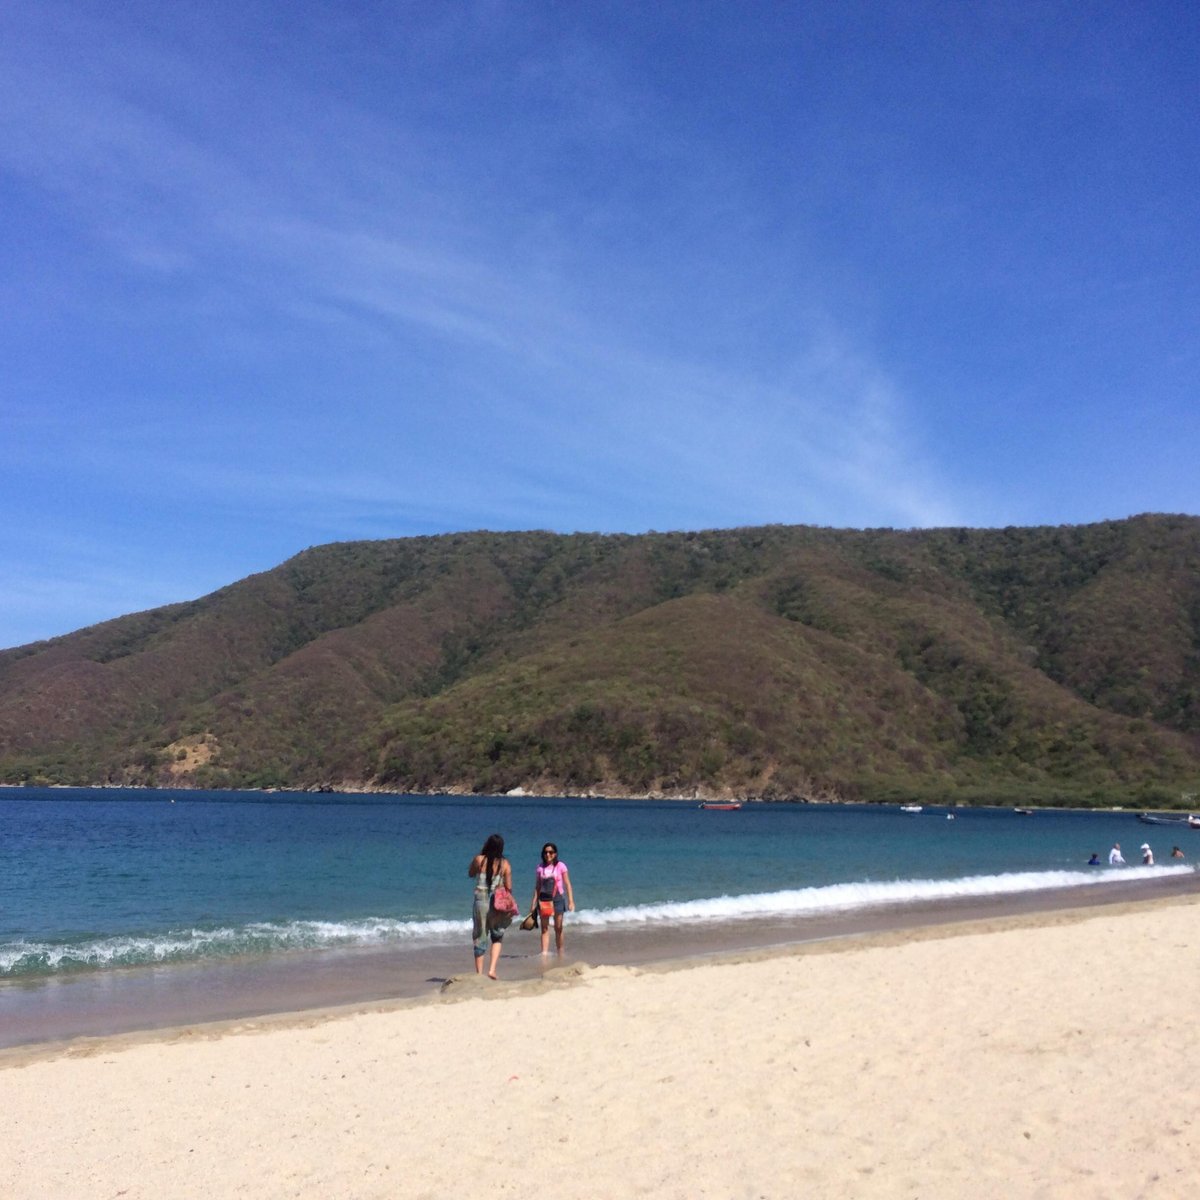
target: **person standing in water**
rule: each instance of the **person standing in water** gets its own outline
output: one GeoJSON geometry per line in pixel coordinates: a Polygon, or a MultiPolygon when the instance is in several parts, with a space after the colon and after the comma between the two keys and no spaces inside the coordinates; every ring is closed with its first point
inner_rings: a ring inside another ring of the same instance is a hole
{"type": "Polygon", "coordinates": [[[504,855],[504,839],[498,834],[493,834],[487,840],[478,854],[471,860],[467,875],[475,880],[473,911],[474,962],[476,974],[483,974],[483,957],[491,951],[487,974],[492,980],[497,978],[496,970],[504,934],[512,919],[511,915],[495,911],[493,900],[496,889],[502,885],[511,891],[512,881],[511,865],[504,855]]]}
{"type": "Polygon", "coordinates": [[[1120,843],[1115,843],[1109,853],[1108,859],[1109,865],[1124,865],[1125,861],[1121,852],[1120,843]]]}
{"type": "Polygon", "coordinates": [[[541,954],[548,954],[550,923],[553,919],[557,954],[561,955],[563,951],[563,925],[565,912],[575,910],[572,887],[568,869],[559,859],[557,846],[553,843],[546,843],[543,848],[540,861],[535,873],[535,889],[533,903],[539,914],[541,933],[541,954]]]}

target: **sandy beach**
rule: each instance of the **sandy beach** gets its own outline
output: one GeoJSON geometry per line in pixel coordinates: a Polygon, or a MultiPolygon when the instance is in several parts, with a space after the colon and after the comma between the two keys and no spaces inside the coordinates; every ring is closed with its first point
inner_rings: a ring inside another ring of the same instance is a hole
{"type": "Polygon", "coordinates": [[[1194,1002],[1200,983],[1200,901],[1186,897],[887,933],[652,968],[566,966],[535,981],[492,984],[456,976],[434,1001],[405,1001],[5,1051],[0,1056],[0,1123],[7,1152],[5,1194],[11,1197],[442,1197],[463,1192],[517,1196],[550,1186],[555,1197],[1180,1197],[1194,1180],[1200,1100],[1200,1041],[1194,1029],[1194,1002]]]}

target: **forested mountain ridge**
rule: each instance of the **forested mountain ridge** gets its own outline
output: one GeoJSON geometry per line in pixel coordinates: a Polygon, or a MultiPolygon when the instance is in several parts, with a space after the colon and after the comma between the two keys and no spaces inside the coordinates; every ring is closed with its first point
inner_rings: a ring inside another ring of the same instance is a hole
{"type": "Polygon", "coordinates": [[[782,526],[668,534],[474,533],[321,546],[196,601],[129,616],[0,654],[0,780],[234,786],[373,786],[391,789],[799,797],[1003,797],[1020,795],[1085,803],[1160,802],[1200,787],[1200,518],[1147,516],[1085,527],[856,531],[782,526]]]}

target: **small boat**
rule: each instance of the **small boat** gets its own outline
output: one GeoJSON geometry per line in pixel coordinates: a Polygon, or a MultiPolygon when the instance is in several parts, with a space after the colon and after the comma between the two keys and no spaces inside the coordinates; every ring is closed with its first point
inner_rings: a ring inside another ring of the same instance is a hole
{"type": "Polygon", "coordinates": [[[1139,813],[1137,819],[1142,823],[1154,825],[1172,826],[1182,828],[1200,829],[1200,817],[1193,815],[1182,816],[1176,817],[1146,813],[1139,813]]]}
{"type": "Polygon", "coordinates": [[[704,801],[698,805],[699,809],[714,811],[736,811],[741,809],[742,805],[740,802],[704,801]]]}
{"type": "Polygon", "coordinates": [[[1019,815],[1033,815],[1034,811],[1033,809],[1024,807],[1015,807],[1013,811],[1019,815]]]}
{"type": "Polygon", "coordinates": [[[920,814],[923,810],[923,805],[917,804],[900,805],[900,812],[908,814],[920,814]]]}

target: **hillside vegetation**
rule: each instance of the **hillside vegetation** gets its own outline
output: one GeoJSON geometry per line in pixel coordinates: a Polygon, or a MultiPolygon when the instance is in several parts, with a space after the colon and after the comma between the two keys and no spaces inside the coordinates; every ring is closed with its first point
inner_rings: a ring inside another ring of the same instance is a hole
{"type": "Polygon", "coordinates": [[[130,616],[0,654],[0,780],[193,786],[380,787],[390,790],[760,796],[767,798],[1027,799],[1087,804],[1167,804],[1200,787],[1200,518],[1148,516],[1090,526],[996,530],[858,531],[781,527],[634,536],[476,533],[322,546],[198,600],[130,616]]]}

